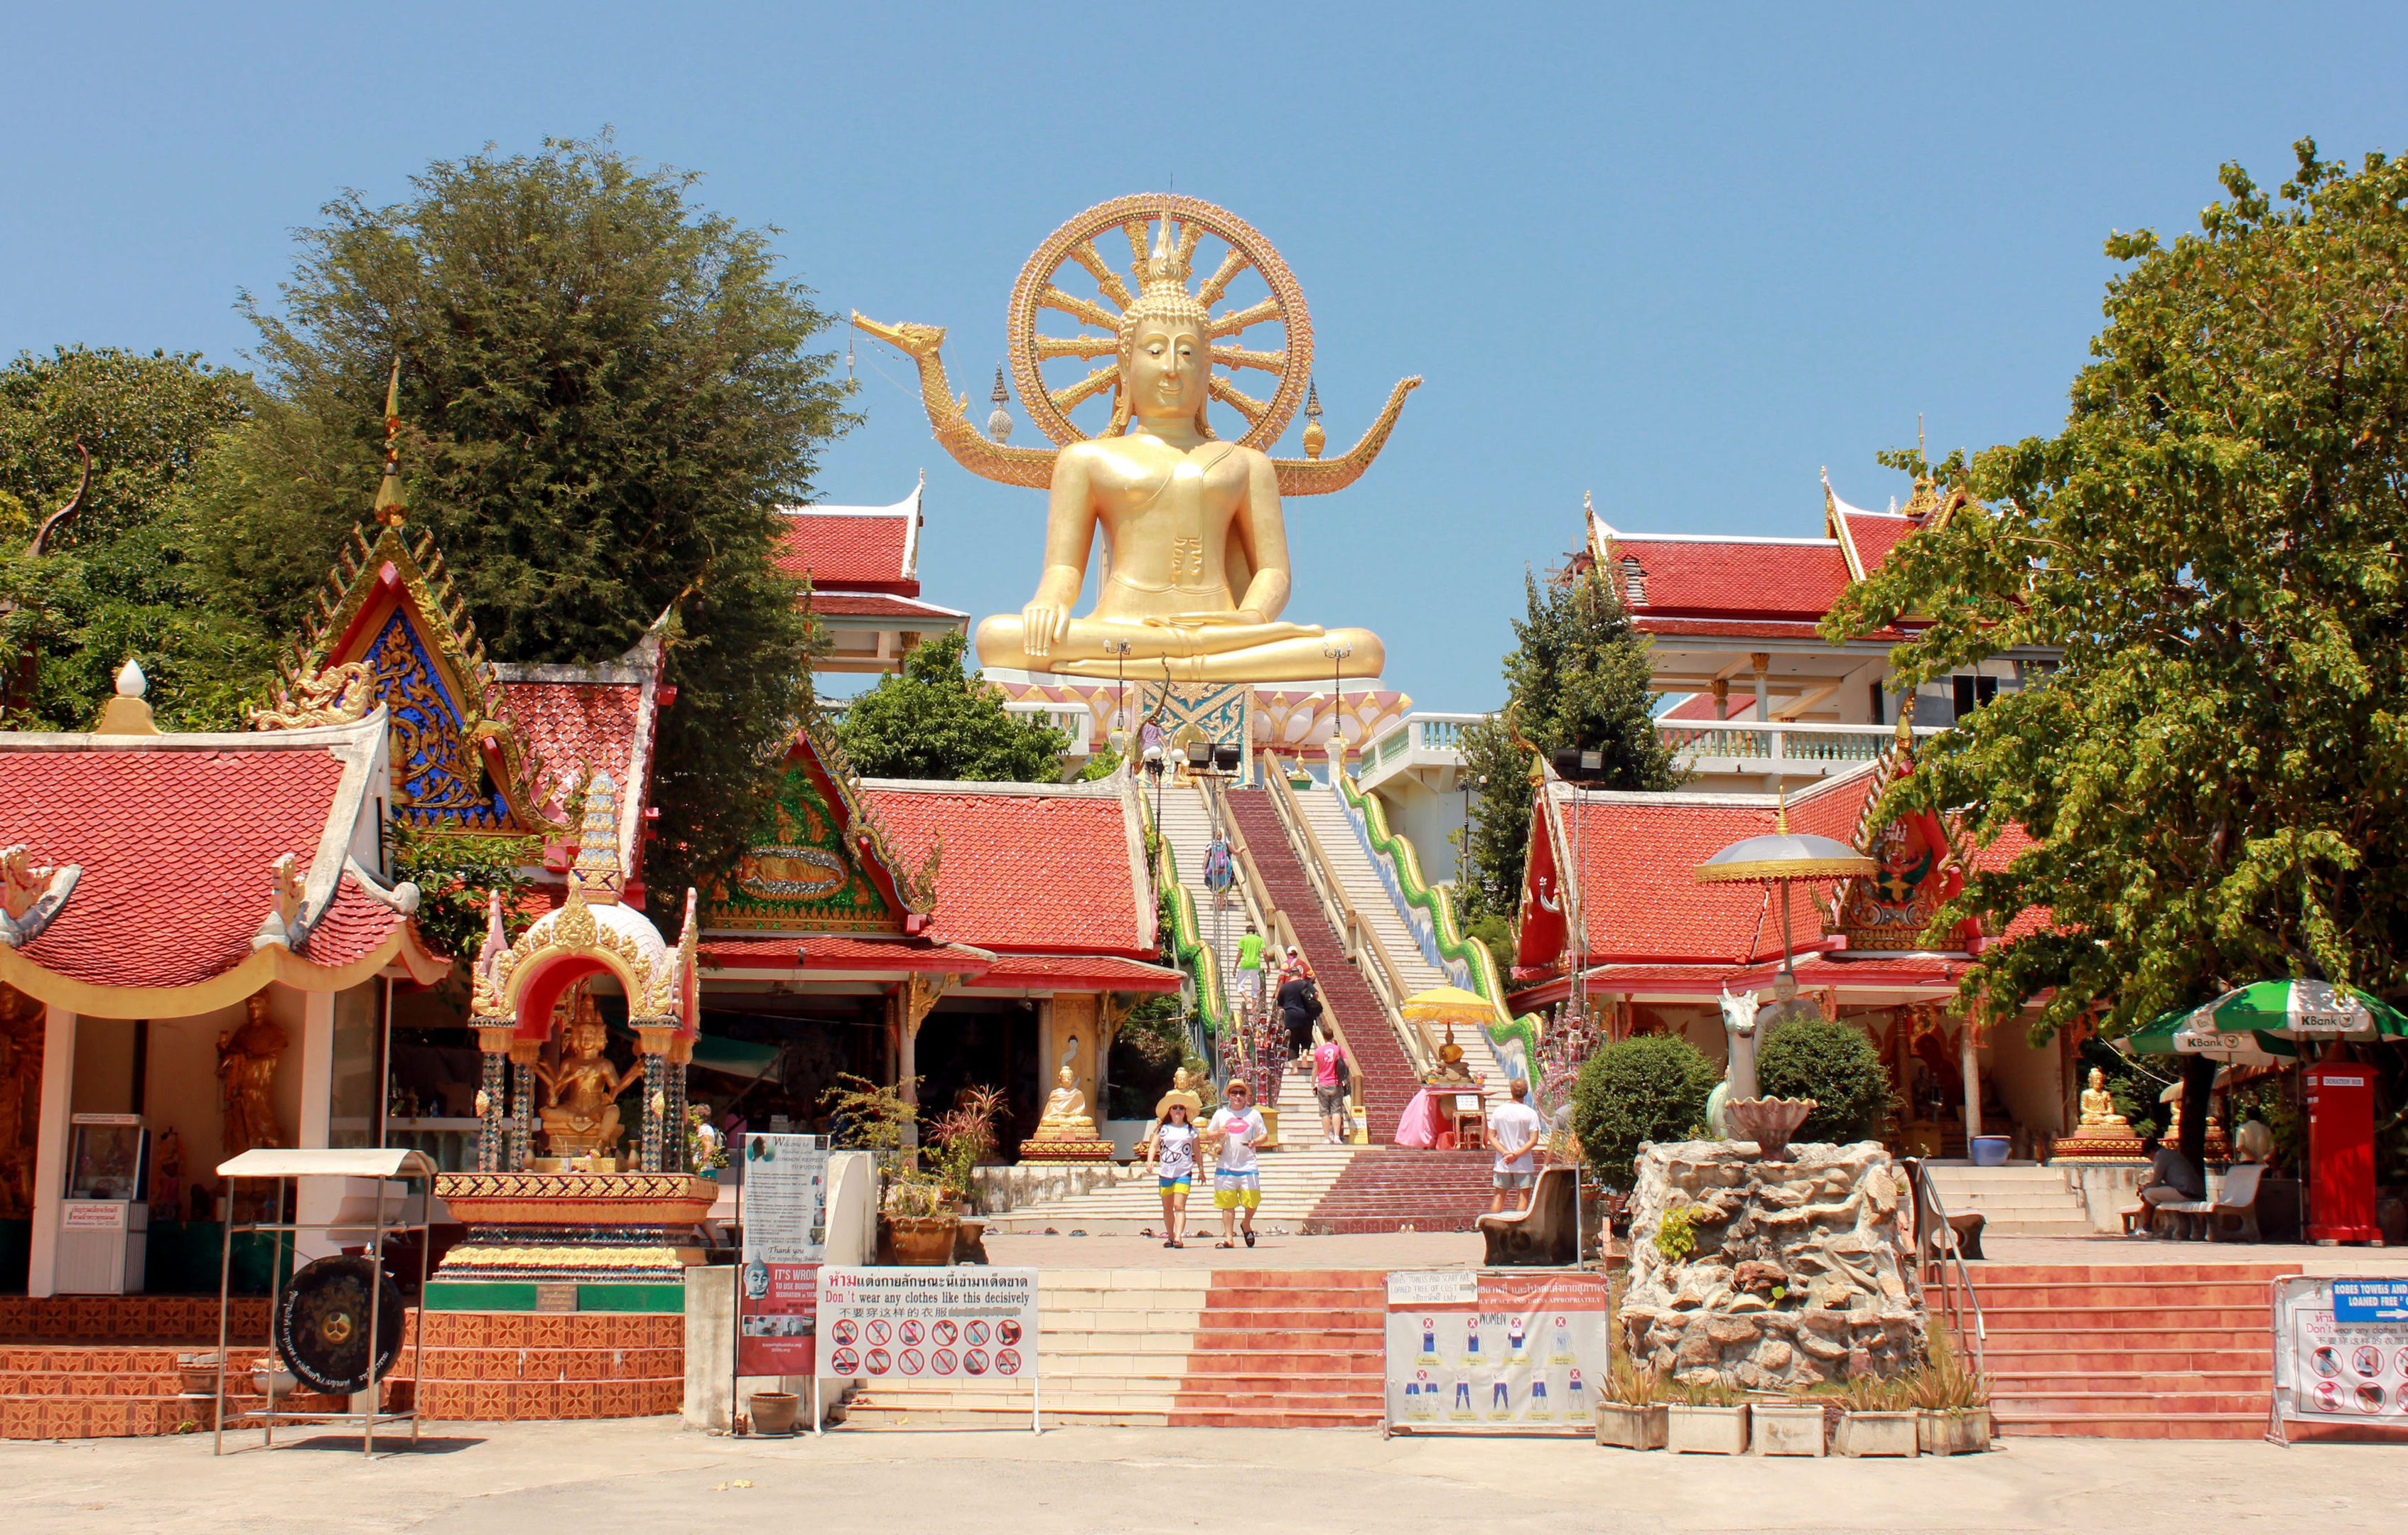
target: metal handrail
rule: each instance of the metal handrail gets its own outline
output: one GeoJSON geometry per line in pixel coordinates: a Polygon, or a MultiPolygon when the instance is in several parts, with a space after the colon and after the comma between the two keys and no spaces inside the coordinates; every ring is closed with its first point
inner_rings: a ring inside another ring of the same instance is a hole
{"type": "Polygon", "coordinates": [[[1353,962],[1382,1006],[1388,1026],[1414,1067],[1416,1077],[1426,1076],[1435,1064],[1435,1055],[1415,1047],[1417,1042],[1402,1018],[1401,1006],[1409,992],[1375,930],[1353,905],[1336,870],[1295,797],[1295,790],[1276,769],[1266,775],[1272,785],[1272,803],[1293,844],[1299,849],[1308,878],[1321,902],[1326,919],[1340,937],[1342,954],[1353,962]],[[1366,965],[1363,956],[1368,950],[1373,962],[1366,965]]]}
{"type": "Polygon", "coordinates": [[[1949,1221],[1949,1212],[1924,1159],[1913,1159],[1916,1209],[1917,1281],[1927,1289],[1933,1282],[1926,1270],[1936,1273],[1943,1309],[1953,1334],[1960,1340],[1968,1336],[1963,1324],[1965,1310],[1969,1308],[1972,1316],[1971,1349],[1975,1371],[1986,1374],[1985,1353],[1986,1331],[1977,1295],[1962,1256],[1961,1246],[1949,1221]],[[1956,1269],[1953,1282],[1947,1268],[1952,1261],[1956,1269]],[[1927,1208],[1933,1218],[1928,1222],[1921,1217],[1927,1208]],[[1960,1285],[1964,1299],[1960,1306],[1956,1294],[1960,1285]]]}
{"type": "MultiPolygon", "coordinates": [[[[1261,911],[1260,924],[1282,953],[1293,948],[1301,953],[1300,940],[1287,914],[1271,901],[1268,887],[1243,832],[1227,808],[1225,787],[1216,780],[1207,779],[1202,788],[1230,843],[1232,855],[1249,909],[1261,911]]],[[[1365,1074],[1338,1013],[1316,986],[1322,1022],[1345,1056],[1350,1073],[1348,1098],[1351,1111],[1365,1112],[1365,1074]]],[[[1266,1018],[1276,1009],[1275,998],[1265,997],[1262,1003],[1266,1018]]]]}

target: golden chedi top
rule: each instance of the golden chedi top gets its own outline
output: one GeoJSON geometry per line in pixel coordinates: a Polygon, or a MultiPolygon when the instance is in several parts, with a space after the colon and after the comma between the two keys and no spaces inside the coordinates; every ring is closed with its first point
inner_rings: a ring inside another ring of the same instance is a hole
{"type": "Polygon", "coordinates": [[[1326,438],[1311,377],[1311,326],[1300,287],[1268,240],[1226,210],[1189,197],[1125,197],[1092,209],[1058,229],[1033,256],[1013,291],[1010,361],[1025,407],[1056,449],[1015,449],[979,435],[944,380],[938,327],[882,325],[855,314],[853,323],[913,354],[936,436],[966,466],[992,480],[1050,487],[1044,562],[1038,588],[1020,612],[985,619],[976,636],[982,666],[1038,673],[1111,676],[1125,664],[1161,665],[1180,681],[1296,681],[1328,676],[1330,651],[1343,647],[1355,677],[1376,677],[1385,655],[1376,634],[1283,621],[1293,581],[1282,495],[1324,494],[1350,484],[1377,455],[1415,379],[1400,382],[1365,438],[1336,461],[1318,457],[1326,438]],[[1305,460],[1274,459],[1266,452],[1310,400],[1305,460]],[[1063,358],[1109,359],[1066,388],[1049,386],[1039,365],[1063,358]],[[1259,277],[1269,296],[1216,316],[1211,308],[1248,270],[1259,277]],[[1094,240],[1116,228],[1126,234],[1134,259],[1127,280],[1106,263],[1094,240]],[[1099,533],[1106,552],[1094,610],[1073,616],[1099,533]],[[1090,438],[1068,413],[1110,393],[1111,411],[1102,432],[1090,438]],[[1039,310],[1054,310],[1105,335],[1045,336],[1037,331],[1039,310]],[[1213,369],[1273,374],[1271,397],[1259,400],[1213,369]],[[1234,442],[1216,436],[1208,412],[1216,402],[1241,416],[1246,429],[1234,442]],[[1227,251],[1192,290],[1199,241],[1211,235],[1227,251]],[[1279,348],[1239,344],[1244,331],[1277,322],[1284,335],[1279,348]],[[1083,269],[1098,295],[1090,300],[1060,286],[1071,265],[1083,269]]]}

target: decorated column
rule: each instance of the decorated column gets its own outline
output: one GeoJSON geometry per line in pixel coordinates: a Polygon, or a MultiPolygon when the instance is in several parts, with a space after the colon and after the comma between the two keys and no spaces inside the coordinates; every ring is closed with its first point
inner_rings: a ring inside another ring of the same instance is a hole
{"type": "Polygon", "coordinates": [[[511,1040],[511,1027],[505,1026],[480,1026],[477,1032],[482,1069],[480,1085],[475,1098],[479,1127],[479,1171],[490,1173],[504,1170],[502,1166],[510,1134],[506,1122],[506,1069],[511,1040]]]}
{"type": "Polygon", "coordinates": [[[671,1039],[667,1060],[667,1078],[666,1088],[668,1102],[667,1124],[667,1144],[671,1169],[680,1171],[691,1171],[687,1150],[687,1077],[695,1041],[690,1035],[671,1039]]]}
{"type": "Polygon", "coordinates": [[[667,1055],[677,1026],[675,1019],[641,1018],[631,1020],[642,1055],[644,1117],[641,1131],[640,1169],[647,1172],[662,1172],[669,1104],[668,1080],[671,1074],[667,1055]]]}
{"type": "Polygon", "coordinates": [[[533,1165],[533,1140],[538,1112],[535,1097],[534,1067],[542,1047],[542,1041],[512,1038],[509,1050],[511,1070],[511,1141],[505,1171],[527,1171],[533,1165]]]}

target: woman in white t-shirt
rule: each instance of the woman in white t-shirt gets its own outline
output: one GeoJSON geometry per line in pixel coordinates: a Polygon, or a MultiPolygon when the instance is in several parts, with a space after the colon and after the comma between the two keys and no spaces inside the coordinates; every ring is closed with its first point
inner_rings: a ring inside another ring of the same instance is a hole
{"type": "Polygon", "coordinates": [[[1186,1104],[1171,1102],[1147,1140],[1149,1166],[1156,1172],[1163,1211],[1167,1248],[1182,1248],[1183,1218],[1195,1171],[1199,1137],[1197,1127],[1191,1124],[1186,1104]]]}
{"type": "Polygon", "coordinates": [[[1215,1146],[1214,1202],[1223,1214],[1224,1237],[1215,1246],[1226,1249],[1235,1247],[1240,1220],[1246,1247],[1254,1247],[1254,1213],[1260,1202],[1260,1184],[1254,1148],[1268,1134],[1266,1123],[1252,1104],[1252,1088],[1241,1079],[1228,1083],[1223,1107],[1214,1112],[1206,1129],[1206,1139],[1215,1146]]]}

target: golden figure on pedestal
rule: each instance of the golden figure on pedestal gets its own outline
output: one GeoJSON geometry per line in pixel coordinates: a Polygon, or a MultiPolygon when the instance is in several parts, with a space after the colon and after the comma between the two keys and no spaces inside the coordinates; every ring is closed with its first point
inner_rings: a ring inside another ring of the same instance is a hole
{"type": "Polygon", "coordinates": [[[1098,206],[1062,227],[1034,254],[1015,288],[1010,309],[1010,366],[1025,408],[1058,449],[1013,449],[979,434],[945,380],[940,328],[853,321],[918,360],[925,406],[939,441],[973,472],[1009,483],[1050,486],[1043,573],[1022,612],[986,618],[976,636],[984,667],[1093,677],[1111,675],[1126,664],[1163,665],[1181,681],[1285,681],[1326,678],[1338,653],[1356,677],[1377,676],[1384,655],[1376,634],[1282,621],[1293,585],[1281,496],[1328,493],[1352,482],[1377,454],[1417,378],[1400,382],[1363,440],[1337,461],[1318,459],[1323,438],[1311,377],[1311,328],[1300,288],[1268,240],[1226,211],[1192,198],[1133,196],[1098,206]],[[1308,399],[1315,409],[1303,460],[1272,459],[1266,452],[1308,399]],[[1094,240],[1118,228],[1134,254],[1134,287],[1104,261],[1094,240]],[[1068,357],[1109,360],[1066,388],[1049,387],[1040,365],[1068,357]],[[1260,279],[1269,296],[1215,316],[1211,308],[1249,270],[1260,279]],[[1073,616],[1099,530],[1106,548],[1095,610],[1073,616]],[[1276,375],[1271,398],[1258,400],[1212,370],[1215,366],[1276,375]],[[1071,409],[1110,394],[1110,421],[1091,438],[1069,419],[1071,409]],[[1041,336],[1037,329],[1039,310],[1051,308],[1106,335],[1041,336]],[[1188,287],[1200,240],[1209,234],[1227,251],[1196,291],[1188,287]],[[1233,409],[1247,426],[1236,441],[1217,438],[1207,417],[1214,401],[1233,409]],[[1239,344],[1242,332],[1276,322],[1285,334],[1277,351],[1239,344]],[[1091,277],[1098,296],[1089,300],[1059,286],[1072,264],[1091,277]]]}
{"type": "Polygon", "coordinates": [[[257,993],[247,999],[248,1018],[239,1027],[221,1033],[217,1046],[222,1089],[221,1156],[228,1160],[256,1147],[282,1148],[290,1142],[277,1121],[271,1099],[274,1079],[282,1054],[291,1043],[286,1033],[268,1017],[266,996],[257,993]]]}
{"type": "Polygon", "coordinates": [[[571,1018],[564,1033],[561,1061],[555,1069],[537,1063],[533,1072],[546,1090],[546,1106],[539,1112],[549,1156],[565,1159],[613,1155],[624,1130],[615,1100],[629,1083],[644,1075],[641,1062],[620,1073],[607,1059],[608,1026],[599,1014],[592,994],[580,986],[575,998],[571,1018]]]}

